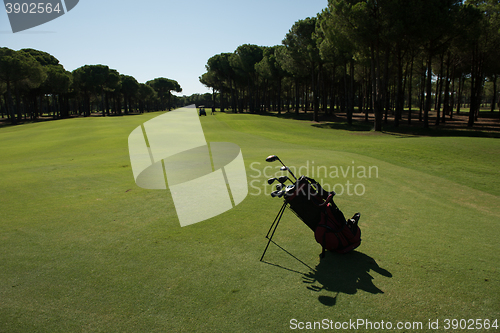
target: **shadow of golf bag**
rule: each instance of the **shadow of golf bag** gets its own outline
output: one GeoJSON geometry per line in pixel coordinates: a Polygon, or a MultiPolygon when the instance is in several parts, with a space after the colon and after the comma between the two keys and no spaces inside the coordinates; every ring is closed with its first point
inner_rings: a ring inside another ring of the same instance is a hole
{"type": "Polygon", "coordinates": [[[338,253],[346,253],[353,250],[359,246],[361,242],[361,232],[358,226],[358,221],[360,216],[357,212],[351,219],[346,220],[344,215],[336,205],[333,200],[335,193],[326,191],[313,179],[303,176],[301,176],[296,182],[284,195],[284,199],[290,208],[314,233],[316,241],[322,246],[322,257],[324,256],[325,250],[334,251],[338,253]]]}

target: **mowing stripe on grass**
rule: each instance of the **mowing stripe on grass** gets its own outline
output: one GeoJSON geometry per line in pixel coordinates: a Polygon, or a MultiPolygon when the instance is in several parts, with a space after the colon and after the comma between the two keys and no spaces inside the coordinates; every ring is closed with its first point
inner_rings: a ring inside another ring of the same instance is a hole
{"type": "Polygon", "coordinates": [[[252,115],[219,114],[200,119],[208,142],[235,142],[245,155],[249,195],[234,208],[205,222],[180,228],[170,192],[145,190],[135,185],[128,154],[127,137],[132,130],[159,113],[123,117],[72,119],[4,128],[0,129],[0,310],[0,331],[11,332],[155,332],[288,332],[292,318],[304,322],[328,319],[338,323],[361,318],[375,322],[427,322],[452,318],[500,318],[500,241],[500,199],[493,188],[498,182],[498,140],[478,138],[398,138],[391,135],[352,132],[314,127],[312,123],[252,115]],[[315,242],[312,232],[291,211],[286,211],[273,240],[281,247],[270,245],[265,258],[270,264],[258,262],[266,242],[265,235],[282,202],[269,196],[266,174],[281,174],[277,169],[263,169],[270,165],[263,160],[270,154],[277,154],[289,165],[297,168],[314,165],[335,166],[378,166],[378,176],[364,178],[352,173],[335,177],[321,175],[321,182],[330,186],[362,183],[367,191],[362,195],[338,195],[334,200],[347,216],[361,211],[362,245],[354,252],[345,256],[329,255],[320,261],[321,246],[315,242]]]}

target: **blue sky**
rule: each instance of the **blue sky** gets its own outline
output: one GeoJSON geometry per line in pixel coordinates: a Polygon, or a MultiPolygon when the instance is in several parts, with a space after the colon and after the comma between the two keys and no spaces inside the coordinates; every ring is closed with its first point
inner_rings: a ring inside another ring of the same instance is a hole
{"type": "MultiPolygon", "coordinates": [[[[177,80],[183,89],[182,95],[209,92],[197,79],[205,72],[206,61],[213,55],[224,52],[232,52],[240,45],[247,43],[268,46],[280,44],[285,35],[297,20],[313,16],[327,6],[327,0],[256,0],[249,1],[225,0],[204,1],[198,0],[173,1],[165,0],[132,1],[128,0],[80,0],[75,8],[59,18],[34,28],[13,34],[5,10],[0,15],[0,45],[16,50],[23,48],[33,48],[47,52],[55,56],[66,69],[70,71],[87,64],[103,64],[117,70],[122,74],[132,75],[141,83],[157,77],[165,77],[177,80]]],[[[32,2],[25,0],[19,0],[19,2],[32,2]]]]}

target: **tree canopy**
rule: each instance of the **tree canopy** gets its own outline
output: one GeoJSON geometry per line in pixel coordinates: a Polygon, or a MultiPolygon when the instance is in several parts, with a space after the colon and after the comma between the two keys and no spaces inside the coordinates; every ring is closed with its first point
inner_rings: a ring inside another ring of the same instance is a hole
{"type": "Polygon", "coordinates": [[[98,113],[103,116],[119,115],[123,113],[140,112],[171,109],[174,103],[182,103],[180,98],[173,96],[171,92],[182,92],[181,88],[177,81],[165,78],[157,78],[147,82],[149,84],[140,83],[132,76],[121,74],[116,70],[102,64],[81,66],[71,72],[66,71],[58,59],[46,52],[33,49],[23,49],[17,51],[3,47],[0,51],[0,113],[2,118],[7,116],[14,125],[24,119],[36,120],[42,116],[50,116],[54,118],[66,118],[73,115],[89,116],[94,113],[98,113]]]}
{"type": "Polygon", "coordinates": [[[312,111],[312,120],[317,121],[322,117],[332,117],[334,113],[344,113],[350,125],[354,111],[364,113],[366,121],[372,119],[375,130],[380,131],[390,115],[394,118],[394,123],[397,127],[405,114],[410,125],[417,106],[418,120],[425,127],[429,127],[429,114],[432,113],[437,125],[450,119],[466,104],[469,109],[469,126],[473,126],[478,116],[480,105],[489,102],[493,111],[500,104],[496,84],[500,69],[498,62],[500,47],[500,4],[494,0],[412,0],[408,1],[392,0],[329,0],[326,8],[316,16],[298,20],[284,36],[282,44],[271,47],[243,44],[232,53],[223,53],[212,56],[207,62],[206,73],[200,76],[200,82],[214,90],[213,98],[223,111],[229,99],[232,111],[266,112],[295,109],[295,113],[312,111]]]}

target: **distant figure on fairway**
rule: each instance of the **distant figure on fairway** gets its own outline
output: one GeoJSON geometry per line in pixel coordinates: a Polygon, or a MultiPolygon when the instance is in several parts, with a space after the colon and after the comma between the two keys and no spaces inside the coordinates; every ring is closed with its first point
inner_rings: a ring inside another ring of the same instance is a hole
{"type": "Polygon", "coordinates": [[[199,115],[200,116],[204,115],[205,116],[206,116],[206,112],[204,106],[200,106],[199,115]]]}

